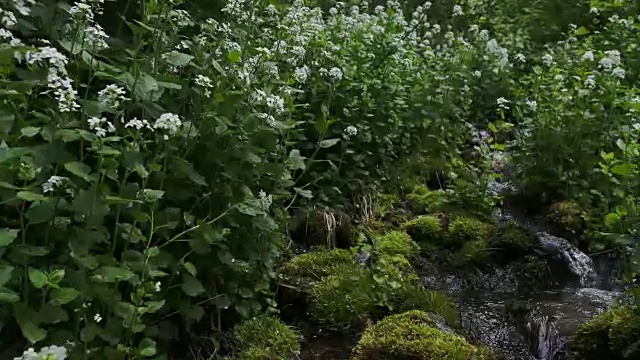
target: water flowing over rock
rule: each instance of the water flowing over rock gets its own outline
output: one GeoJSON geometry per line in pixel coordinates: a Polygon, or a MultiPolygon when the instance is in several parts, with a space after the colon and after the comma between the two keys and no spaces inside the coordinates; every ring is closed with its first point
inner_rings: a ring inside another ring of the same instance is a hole
{"type": "Polygon", "coordinates": [[[561,353],[566,343],[566,338],[561,338],[555,323],[546,315],[537,314],[529,318],[529,320],[526,325],[526,329],[530,336],[531,350],[537,360],[552,360],[556,359],[558,354],[561,353]]]}
{"type": "Polygon", "coordinates": [[[547,254],[560,259],[567,265],[570,271],[578,277],[582,286],[587,287],[593,286],[596,282],[597,276],[592,259],[574,246],[568,240],[551,235],[545,232],[539,232],[535,234],[539,239],[542,251],[547,254]]]}

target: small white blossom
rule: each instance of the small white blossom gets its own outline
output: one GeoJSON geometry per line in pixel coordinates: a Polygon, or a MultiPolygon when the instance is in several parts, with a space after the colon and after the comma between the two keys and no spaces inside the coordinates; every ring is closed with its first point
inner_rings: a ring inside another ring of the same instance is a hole
{"type": "Polygon", "coordinates": [[[276,112],[281,113],[285,111],[284,103],[284,99],[276,95],[268,95],[266,99],[266,105],[270,108],[275,110],[276,112]]]}
{"type": "Polygon", "coordinates": [[[195,83],[205,89],[204,93],[205,97],[211,97],[211,93],[212,94],[210,89],[213,88],[213,83],[211,79],[208,77],[200,74],[196,76],[195,83]]]}
{"type": "Polygon", "coordinates": [[[147,120],[140,120],[136,117],[134,117],[125,124],[125,128],[135,128],[136,130],[147,129],[154,131],[153,127],[150,124],[147,120]]]}
{"type": "Polygon", "coordinates": [[[357,135],[358,131],[358,130],[355,126],[351,125],[347,127],[346,127],[343,134],[346,139],[348,139],[352,137],[357,135]]]}
{"type": "Polygon", "coordinates": [[[100,314],[96,313],[93,318],[96,323],[98,323],[102,322],[103,319],[100,314]]]}
{"type": "Polygon", "coordinates": [[[160,292],[161,290],[161,281],[160,283],[159,281],[154,284],[154,289],[156,292],[160,292]]]}
{"type": "Polygon", "coordinates": [[[593,51],[587,51],[582,55],[581,59],[584,61],[593,61],[594,59],[594,55],[593,51]]]}
{"type": "Polygon", "coordinates": [[[589,12],[592,14],[598,15],[599,13],[599,9],[595,7],[591,7],[589,12]]]}
{"type": "Polygon", "coordinates": [[[519,53],[514,56],[515,60],[521,63],[525,63],[526,61],[526,56],[521,53],[519,53]]]}
{"type": "Polygon", "coordinates": [[[301,83],[305,83],[307,80],[310,73],[310,72],[309,68],[305,65],[306,66],[296,68],[294,72],[293,76],[296,82],[301,83]]]}
{"type": "Polygon", "coordinates": [[[508,105],[510,102],[506,99],[502,97],[501,97],[496,100],[496,102],[497,104],[500,109],[504,109],[505,110],[509,109],[508,105]]]}
{"type": "Polygon", "coordinates": [[[259,193],[259,199],[262,210],[267,211],[270,207],[272,205],[273,199],[272,195],[270,193],[268,196],[264,190],[260,190],[259,193]]]}
{"type": "Polygon", "coordinates": [[[607,56],[601,59],[599,63],[599,67],[605,70],[610,70],[615,66],[621,64],[621,56],[619,51],[615,50],[611,50],[604,52],[607,56]]]}
{"type": "Polygon", "coordinates": [[[588,76],[584,83],[584,87],[592,89],[596,87],[596,85],[595,76],[593,75],[588,75],[588,76]]]}
{"type": "Polygon", "coordinates": [[[543,64],[549,67],[553,64],[553,58],[551,54],[550,54],[547,53],[542,56],[542,60],[543,64]]]}
{"type": "Polygon", "coordinates": [[[328,75],[333,81],[338,82],[342,79],[343,75],[342,71],[339,68],[335,67],[334,67],[329,70],[328,75]]]}
{"type": "Polygon", "coordinates": [[[67,179],[66,177],[56,176],[51,176],[46,182],[41,185],[43,190],[44,194],[55,192],[55,190],[61,187],[67,179]]]}
{"type": "Polygon", "coordinates": [[[454,17],[463,15],[463,10],[461,6],[456,4],[453,8],[452,14],[454,17]]]}
{"type": "Polygon", "coordinates": [[[616,77],[623,79],[625,78],[626,72],[623,68],[619,67],[617,67],[613,69],[611,74],[616,77]]]}
{"type": "Polygon", "coordinates": [[[109,109],[118,109],[122,101],[128,100],[125,95],[126,93],[125,89],[114,84],[107,85],[103,90],[98,92],[98,100],[101,104],[109,109]]]}
{"type": "Polygon", "coordinates": [[[526,104],[531,110],[535,112],[537,109],[537,102],[534,100],[528,100],[527,99],[526,104]]]}
{"type": "Polygon", "coordinates": [[[479,70],[475,70],[473,73],[473,76],[477,78],[479,78],[483,75],[482,74],[479,70]]]}
{"type": "Polygon", "coordinates": [[[99,118],[95,117],[92,117],[87,120],[90,130],[94,131],[98,137],[105,137],[108,133],[112,133],[116,130],[113,124],[104,117],[99,118]]]}
{"type": "Polygon", "coordinates": [[[257,116],[257,117],[264,120],[269,127],[275,128],[277,125],[277,123],[275,119],[272,115],[264,113],[259,113],[255,115],[257,116]]]}
{"type": "Polygon", "coordinates": [[[46,346],[40,349],[37,353],[34,348],[30,348],[23,352],[23,354],[19,357],[14,358],[13,360],[44,360],[42,359],[51,360],[64,360],[67,358],[67,354],[68,350],[62,346],[50,345],[52,346],[46,346]]]}
{"type": "MultiPolygon", "coordinates": [[[[182,126],[182,122],[179,116],[175,114],[171,113],[164,113],[156,120],[153,126],[156,129],[160,129],[166,131],[168,134],[173,135],[177,133],[182,126]]],[[[168,139],[168,136],[165,136],[165,139],[168,139]]]]}

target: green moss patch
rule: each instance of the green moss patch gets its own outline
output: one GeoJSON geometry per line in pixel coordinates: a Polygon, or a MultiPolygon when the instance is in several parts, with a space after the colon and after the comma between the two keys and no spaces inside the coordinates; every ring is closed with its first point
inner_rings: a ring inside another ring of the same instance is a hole
{"type": "Polygon", "coordinates": [[[237,358],[240,360],[258,360],[289,359],[300,353],[299,335],[296,331],[281,322],[279,319],[267,316],[261,316],[243,322],[237,325],[234,329],[234,336],[236,347],[237,358]]]}

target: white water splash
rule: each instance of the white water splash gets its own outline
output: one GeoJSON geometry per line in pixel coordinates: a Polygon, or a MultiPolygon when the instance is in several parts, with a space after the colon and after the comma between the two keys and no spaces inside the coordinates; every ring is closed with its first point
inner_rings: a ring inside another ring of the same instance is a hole
{"type": "Polygon", "coordinates": [[[570,271],[579,277],[581,286],[588,287],[595,285],[597,276],[592,259],[587,255],[578,249],[567,240],[562,238],[551,235],[545,232],[538,232],[536,235],[540,242],[543,251],[562,258],[569,268],[570,271]]]}

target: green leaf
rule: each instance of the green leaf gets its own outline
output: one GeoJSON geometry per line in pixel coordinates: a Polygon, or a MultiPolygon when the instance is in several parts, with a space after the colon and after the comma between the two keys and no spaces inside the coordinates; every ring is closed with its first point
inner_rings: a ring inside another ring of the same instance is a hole
{"type": "Polygon", "coordinates": [[[590,31],[588,29],[583,26],[582,26],[575,30],[575,35],[580,36],[586,35],[590,33],[590,31]]]}
{"type": "Polygon", "coordinates": [[[20,301],[20,295],[15,292],[14,291],[7,288],[0,288],[0,303],[14,303],[20,301]]]}
{"type": "Polygon", "coordinates": [[[87,165],[81,162],[76,161],[64,164],[65,169],[75,175],[89,182],[93,181],[90,175],[91,170],[90,166],[87,165]]]}
{"type": "Polygon", "coordinates": [[[339,142],[340,140],[339,138],[335,138],[333,139],[329,139],[321,141],[319,145],[320,145],[321,148],[328,148],[333,146],[339,142]]]}
{"type": "Polygon", "coordinates": [[[13,266],[7,265],[0,265],[0,287],[3,287],[11,278],[14,268],[13,266]]]}
{"type": "Polygon", "coordinates": [[[35,193],[28,191],[21,191],[17,193],[17,197],[25,201],[44,201],[48,199],[44,196],[40,194],[35,193]]]}
{"type": "Polygon", "coordinates": [[[234,51],[230,51],[227,55],[228,60],[234,63],[237,63],[241,61],[241,56],[240,52],[234,51]]]}
{"type": "Polygon", "coordinates": [[[220,64],[214,59],[212,59],[212,65],[224,78],[226,75],[226,74],[224,70],[220,64]]]}
{"type": "Polygon", "coordinates": [[[9,245],[17,238],[19,231],[20,230],[15,229],[11,229],[4,228],[0,229],[0,247],[5,247],[9,245]]]}
{"type": "Polygon", "coordinates": [[[49,304],[57,306],[63,305],[68,303],[74,300],[78,297],[79,293],[76,289],[72,288],[62,287],[64,288],[57,288],[52,290],[49,296],[50,297],[49,304]]]}
{"type": "Polygon", "coordinates": [[[227,294],[221,294],[214,298],[212,301],[217,308],[220,309],[226,309],[231,305],[231,301],[228,296],[227,294]]]}
{"type": "Polygon", "coordinates": [[[93,280],[97,282],[110,283],[122,281],[128,281],[132,279],[135,275],[132,271],[126,268],[121,267],[117,267],[105,266],[107,267],[102,267],[95,271],[92,277],[93,280]]]}
{"type": "Polygon", "coordinates": [[[244,318],[248,318],[250,316],[251,310],[251,306],[250,302],[245,300],[242,300],[236,304],[235,307],[236,311],[244,318]]]}
{"type": "Polygon", "coordinates": [[[171,52],[164,54],[164,56],[168,63],[175,66],[182,67],[190,63],[194,56],[193,56],[175,51],[171,51],[171,52]]]}
{"type": "Polygon", "coordinates": [[[36,288],[41,289],[48,283],[48,278],[45,273],[40,270],[30,267],[29,267],[28,271],[28,275],[31,282],[36,288]]]}
{"type": "Polygon", "coordinates": [[[620,165],[616,165],[611,168],[611,172],[617,175],[624,176],[628,176],[632,175],[635,167],[631,164],[624,164],[620,165]]]}
{"type": "Polygon", "coordinates": [[[202,294],[205,290],[201,282],[196,278],[190,275],[183,274],[182,279],[183,277],[183,282],[181,288],[186,294],[192,297],[198,296],[198,295],[202,294]]]}
{"type": "Polygon", "coordinates": [[[28,126],[30,127],[25,127],[21,129],[21,136],[28,137],[32,137],[38,134],[41,130],[41,128],[39,127],[34,127],[28,126]]]}
{"type": "Polygon", "coordinates": [[[627,146],[624,141],[623,139],[617,139],[616,143],[617,147],[624,151],[625,150],[627,146]]]}
{"type": "Polygon", "coordinates": [[[50,221],[54,217],[55,213],[55,204],[52,202],[42,202],[38,203],[33,203],[31,207],[27,210],[26,215],[30,225],[38,224],[50,221]]]}
{"type": "MultiPolygon", "coordinates": [[[[188,262],[187,262],[183,264],[184,268],[193,276],[195,277],[197,275],[197,271],[195,267],[192,263],[188,262]]],[[[1,283],[0,285],[2,285],[1,283]]]]}
{"type": "Polygon", "coordinates": [[[37,318],[40,324],[55,324],[68,321],[69,317],[66,311],[60,307],[49,304],[47,304],[42,307],[38,313],[37,318]]]}
{"type": "Polygon", "coordinates": [[[45,339],[47,335],[47,331],[39,327],[31,321],[26,321],[28,322],[19,323],[23,336],[32,344],[34,344],[45,339]]]}
{"type": "Polygon", "coordinates": [[[139,345],[140,353],[143,356],[147,357],[154,356],[156,353],[156,343],[155,341],[148,338],[143,338],[145,339],[142,339],[139,345]]]}
{"type": "Polygon", "coordinates": [[[311,191],[309,190],[302,189],[297,187],[294,187],[294,191],[299,195],[305,198],[309,198],[307,199],[313,198],[313,195],[311,191]]]}

